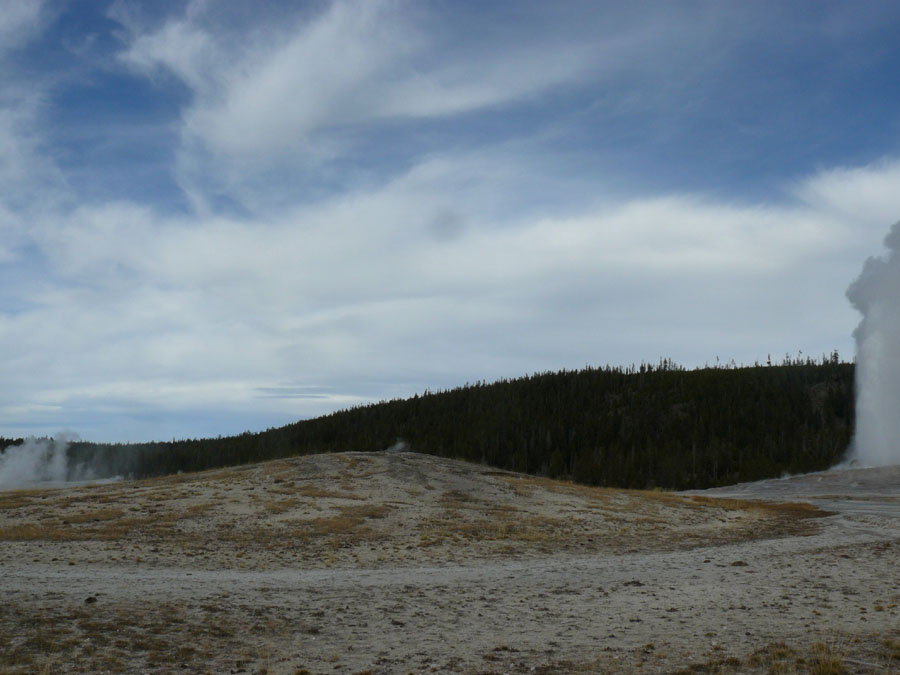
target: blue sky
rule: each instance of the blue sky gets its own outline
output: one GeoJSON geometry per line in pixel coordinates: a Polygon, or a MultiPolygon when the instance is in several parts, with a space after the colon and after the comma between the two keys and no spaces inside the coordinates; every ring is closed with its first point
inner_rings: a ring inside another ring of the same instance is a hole
{"type": "Polygon", "coordinates": [[[0,27],[0,436],[76,432],[86,439],[119,441],[196,437],[262,429],[359,403],[537,371],[674,358],[687,366],[839,351],[850,359],[857,316],[843,294],[900,213],[900,5],[894,2],[417,2],[393,0],[249,3],[207,0],[169,2],[5,0],[0,27]]]}

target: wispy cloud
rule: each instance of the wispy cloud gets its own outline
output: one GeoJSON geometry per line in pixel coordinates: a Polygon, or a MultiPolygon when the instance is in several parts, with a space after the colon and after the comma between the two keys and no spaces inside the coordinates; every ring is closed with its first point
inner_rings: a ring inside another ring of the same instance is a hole
{"type": "MultiPolygon", "coordinates": [[[[38,243],[55,267],[38,292],[32,287],[28,312],[3,318],[0,347],[11,360],[0,413],[8,425],[20,418],[23,401],[41,418],[103,400],[121,415],[123,405],[165,410],[201,401],[210,409],[227,410],[279,399],[287,419],[365,400],[359,382],[395,379],[405,394],[423,387],[599,360],[626,361],[637,343],[641,354],[666,354],[692,363],[714,357],[726,342],[733,356],[751,359],[787,343],[832,349],[815,337],[824,321],[847,322],[848,315],[817,316],[815,326],[805,323],[844,290],[846,274],[827,285],[829,259],[851,247],[862,252],[880,237],[880,227],[864,237],[847,216],[857,193],[822,204],[798,201],[787,206],[735,205],[683,194],[599,205],[574,216],[520,220],[500,227],[477,220],[484,196],[461,187],[448,194],[440,173],[418,167],[388,185],[295,210],[274,220],[164,217],[145,207],[125,203],[85,208],[42,223],[38,243]],[[430,225],[448,202],[468,205],[467,223],[454,237],[435,237],[430,225]],[[35,382],[32,372],[49,374],[35,382]]],[[[863,190],[877,191],[894,169],[889,164],[866,168],[863,190]]],[[[465,172],[466,157],[457,157],[444,171],[465,172]]],[[[882,194],[899,211],[900,197],[882,194]]],[[[828,177],[813,176],[804,184],[817,185],[828,177]]]]}
{"type": "Polygon", "coordinates": [[[43,1],[10,0],[0,13],[0,263],[12,260],[20,247],[28,243],[27,231],[30,214],[41,211],[58,201],[63,181],[56,165],[47,156],[44,139],[37,118],[42,107],[45,90],[43,82],[31,80],[19,74],[15,64],[15,51],[25,46],[38,35],[47,19],[43,1]]]}
{"type": "Polygon", "coordinates": [[[5,51],[19,47],[28,42],[41,27],[45,12],[43,0],[5,0],[3,10],[0,14],[0,56],[5,51]]]}
{"type": "Polygon", "coordinates": [[[218,35],[205,25],[202,14],[170,20],[155,31],[135,35],[121,58],[128,64],[150,74],[164,68],[188,85],[196,97],[186,116],[186,132],[217,153],[245,158],[292,153],[308,144],[315,134],[376,119],[444,116],[504,103],[580,77],[590,66],[588,49],[576,43],[567,52],[537,42],[532,48],[490,53],[482,61],[451,54],[449,61],[434,62],[427,53],[432,37],[414,19],[422,10],[412,10],[408,3],[379,0],[367,3],[333,2],[295,26],[266,34],[264,41],[251,35],[247,43],[235,46],[231,34],[218,35]]]}
{"type": "MultiPolygon", "coordinates": [[[[748,361],[789,350],[851,352],[855,315],[842,296],[862,259],[879,249],[883,229],[900,211],[900,147],[881,145],[877,153],[823,142],[844,108],[800,126],[777,120],[826,104],[833,87],[812,96],[783,95],[812,71],[793,71],[841,45],[863,43],[880,23],[834,32],[830,6],[799,17],[777,3],[615,4],[573,3],[565,13],[552,3],[423,4],[390,0],[254,6],[193,0],[176,6],[117,2],[83,18],[92,31],[64,36],[88,47],[89,56],[49,54],[62,29],[35,3],[17,3],[1,20],[0,133],[0,432],[37,435],[75,426],[86,438],[136,439],[255,429],[359,402],[537,370],[671,357],[691,365],[721,357],[748,361]],[[144,184],[145,169],[163,183],[182,200],[165,199],[144,184]],[[86,60],[66,79],[53,70],[54,57],[86,60]],[[169,129],[147,141],[140,124],[169,129]],[[93,123],[87,141],[65,135],[93,123]],[[100,155],[93,141],[117,139],[100,155]]],[[[842,73],[881,73],[879,57],[853,48],[841,63],[842,73]]]]}
{"type": "Polygon", "coordinates": [[[900,184],[900,161],[896,158],[887,158],[873,164],[860,167],[841,167],[825,170],[801,182],[794,191],[797,197],[818,211],[832,212],[849,222],[883,230],[900,212],[900,200],[897,195],[900,184]]]}
{"type": "MultiPolygon", "coordinates": [[[[147,29],[134,19],[122,20],[130,27],[127,46],[120,56],[121,61],[147,77],[175,76],[191,91],[191,102],[184,111],[179,165],[182,184],[199,208],[208,208],[215,195],[226,194],[252,210],[259,210],[261,191],[268,196],[293,184],[322,179],[309,172],[335,176],[339,170],[327,166],[351,158],[359,162],[365,153],[395,154],[388,148],[372,149],[373,139],[403,123],[444,121],[480,112],[501,111],[507,106],[551,100],[554,95],[570,96],[574,85],[591,83],[591,96],[600,100],[616,96],[602,105],[621,110],[628,95],[620,89],[627,78],[645,87],[676,90],[704,71],[702,45],[689,36],[699,31],[698,17],[656,9],[633,18],[624,11],[613,29],[599,12],[583,24],[561,20],[558,12],[543,14],[530,5],[531,19],[544,23],[523,42],[516,11],[496,16],[494,28],[445,25],[468,13],[434,15],[424,6],[392,0],[356,3],[339,0],[280,25],[238,35],[211,20],[206,3],[189,3],[184,14],[147,29]],[[275,182],[275,189],[267,193],[261,185],[275,182]],[[608,85],[609,91],[595,90],[599,83],[608,85]]],[[[704,22],[729,26],[714,12],[703,11],[704,22]]],[[[407,161],[418,151],[407,145],[407,161]]],[[[339,180],[346,185],[352,170],[339,180]]],[[[426,144],[418,153],[433,151],[426,144]]]]}

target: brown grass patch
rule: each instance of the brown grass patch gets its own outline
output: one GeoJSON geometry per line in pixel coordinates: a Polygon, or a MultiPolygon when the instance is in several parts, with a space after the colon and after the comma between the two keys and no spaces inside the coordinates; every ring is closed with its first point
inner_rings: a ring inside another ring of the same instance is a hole
{"type": "Polygon", "coordinates": [[[73,536],[73,529],[60,525],[47,525],[41,524],[29,523],[8,526],[0,529],[0,540],[7,541],[31,541],[36,540],[59,541],[71,541],[78,540],[80,537],[73,536]]]}
{"type": "Polygon", "coordinates": [[[482,508],[486,501],[473,495],[459,491],[453,490],[442,494],[439,499],[439,503],[446,509],[465,509],[482,508]]]}
{"type": "Polygon", "coordinates": [[[705,506],[710,506],[735,511],[742,511],[753,510],[776,514],[805,518],[812,518],[829,516],[834,514],[823,510],[812,504],[804,502],[772,502],[710,497],[702,495],[691,495],[682,498],[688,499],[692,502],[705,506]]]}
{"type": "Polygon", "coordinates": [[[474,518],[462,518],[455,510],[460,503],[463,508],[472,508],[472,503],[452,498],[444,502],[445,510],[441,515],[422,520],[418,526],[420,545],[428,547],[448,543],[462,543],[505,542],[513,544],[548,544],[574,541],[578,536],[573,531],[572,522],[555,517],[526,514],[511,508],[493,508],[482,505],[474,518]]]}
{"type": "Polygon", "coordinates": [[[66,516],[63,522],[65,524],[81,524],[95,522],[100,522],[114,520],[120,518],[124,515],[124,511],[120,509],[99,509],[101,510],[86,511],[66,516]]]}
{"type": "Polygon", "coordinates": [[[847,672],[844,656],[832,646],[825,643],[814,643],[810,649],[811,654],[807,661],[809,665],[809,672],[815,675],[841,675],[847,672]]]}
{"type": "Polygon", "coordinates": [[[383,518],[391,511],[392,507],[387,505],[373,505],[357,505],[340,507],[341,514],[346,517],[365,519],[371,518],[376,519],[383,518]]]}
{"type": "Polygon", "coordinates": [[[189,506],[180,511],[173,511],[162,513],[150,512],[145,516],[130,516],[120,509],[108,509],[85,511],[46,518],[39,522],[18,523],[0,527],[0,541],[34,541],[38,540],[64,542],[69,541],[106,541],[122,539],[134,535],[155,540],[180,538],[174,528],[176,523],[198,518],[211,508],[212,504],[204,503],[189,506]]]}
{"type": "Polygon", "coordinates": [[[260,621],[241,612],[211,607],[190,609],[184,604],[147,602],[138,606],[114,607],[74,605],[25,610],[8,604],[0,605],[0,630],[9,638],[0,642],[0,672],[9,673],[59,672],[63,663],[67,672],[175,672],[186,662],[201,672],[229,672],[239,658],[248,664],[264,662],[267,656],[265,644],[273,639],[288,638],[291,633],[291,621],[281,617],[260,621]]]}
{"type": "MultiPolygon", "coordinates": [[[[310,518],[292,518],[281,522],[284,528],[281,532],[271,531],[272,543],[278,544],[278,537],[291,537],[306,541],[322,538],[330,539],[339,538],[346,542],[370,541],[380,537],[366,524],[368,520],[384,518],[390,511],[392,507],[384,505],[351,505],[338,508],[338,515],[310,518]]],[[[256,537],[257,542],[265,540],[259,533],[256,537]]]]}
{"type": "Polygon", "coordinates": [[[285,499],[273,499],[263,500],[264,507],[268,513],[275,515],[281,514],[297,507],[301,502],[300,498],[293,497],[285,499]]]}
{"type": "Polygon", "coordinates": [[[39,499],[43,498],[44,494],[39,491],[27,490],[22,491],[0,492],[0,510],[7,509],[13,509],[33,505],[39,499]]]}
{"type": "Polygon", "coordinates": [[[367,497],[347,492],[341,492],[320,487],[313,485],[304,485],[296,489],[294,493],[301,496],[313,498],[343,499],[348,500],[365,501],[367,497]]]}

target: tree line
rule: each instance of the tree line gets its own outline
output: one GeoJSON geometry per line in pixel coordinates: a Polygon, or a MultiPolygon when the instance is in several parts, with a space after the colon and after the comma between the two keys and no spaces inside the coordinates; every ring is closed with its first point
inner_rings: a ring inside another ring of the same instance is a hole
{"type": "Polygon", "coordinates": [[[827,468],[840,460],[851,439],[854,419],[853,364],[842,363],[835,353],[818,361],[787,358],[779,365],[708,367],[688,371],[670,361],[626,367],[590,367],[576,371],[549,372],[489,383],[479,382],[448,390],[361,406],[259,432],[228,437],[138,444],[71,443],[68,449],[70,466],[91,466],[97,474],[141,477],[212,468],[312,453],[383,450],[398,443],[413,451],[483,463],[494,467],[573,480],[587,484],[635,488],[699,488],[827,468]]]}

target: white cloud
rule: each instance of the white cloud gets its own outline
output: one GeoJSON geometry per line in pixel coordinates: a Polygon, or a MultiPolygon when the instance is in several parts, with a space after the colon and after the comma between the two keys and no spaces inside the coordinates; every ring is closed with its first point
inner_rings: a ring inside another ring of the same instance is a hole
{"type": "Polygon", "coordinates": [[[526,47],[495,48],[473,55],[454,49],[423,16],[424,9],[413,11],[407,3],[378,0],[364,3],[334,1],[299,25],[268,31],[264,42],[249,29],[239,37],[206,24],[202,12],[192,12],[145,33],[132,26],[133,36],[121,60],[148,75],[165,68],[189,86],[195,97],[184,115],[184,139],[185,165],[193,165],[209,152],[213,158],[198,171],[228,173],[228,162],[238,163],[242,174],[273,162],[315,163],[347,152],[346,128],[384,120],[445,117],[516,101],[577,80],[614,58],[624,62],[627,54],[610,55],[609,45],[599,46],[589,42],[563,44],[540,36],[526,47]],[[447,51],[435,60],[434,49],[447,51]]]}
{"type": "Polygon", "coordinates": [[[818,211],[832,213],[844,220],[860,226],[875,227],[881,235],[886,225],[896,220],[900,211],[900,160],[887,159],[871,165],[860,167],[839,167],[821,172],[799,184],[794,191],[797,197],[818,211]]]}
{"type": "Polygon", "coordinates": [[[43,0],[4,0],[0,17],[0,54],[6,50],[18,47],[26,43],[39,28],[41,24],[44,5],[43,0]]]}
{"type": "Polygon", "coordinates": [[[361,4],[334,3],[319,17],[273,49],[250,55],[225,75],[223,89],[203,98],[187,117],[187,130],[193,135],[204,140],[213,150],[236,156],[278,154],[298,147],[316,130],[353,122],[378,114],[381,84],[391,67],[408,52],[411,39],[400,22],[394,26],[383,2],[361,4]]]}
{"type": "Polygon", "coordinates": [[[848,230],[831,216],[795,207],[733,206],[681,195],[602,206],[577,216],[519,220],[502,226],[481,219],[488,208],[481,203],[502,193],[489,183],[475,186],[446,184],[446,175],[479,175],[478,157],[469,165],[462,157],[435,171],[420,166],[382,188],[345,195],[312,207],[298,208],[267,220],[156,218],[150,209],[123,203],[77,210],[70,218],[52,221],[43,231],[44,247],[64,274],[102,284],[147,278],[172,288],[217,288],[223,293],[222,312],[243,308],[257,312],[272,304],[274,314],[292,308],[310,308],[412,295],[428,295],[520,284],[536,278],[585,274],[599,268],[649,276],[669,274],[766,273],[844,246],[848,230]],[[476,217],[455,238],[434,237],[430,224],[448,203],[464,204],[476,217]]]}
{"type": "Polygon", "coordinates": [[[28,214],[52,207],[59,199],[62,183],[59,171],[44,151],[42,137],[36,120],[41,109],[45,88],[44,83],[38,78],[23,79],[10,61],[11,51],[26,44],[38,35],[45,22],[44,2],[8,0],[0,12],[0,262],[9,262],[15,257],[17,249],[28,241],[26,234],[28,214]]]}
{"type": "MultiPolygon", "coordinates": [[[[437,152],[428,135],[442,122],[530,101],[538,105],[581,87],[581,106],[595,105],[621,115],[653,109],[697,105],[692,87],[708,73],[710,52],[722,59],[747,37],[744,26],[754,13],[736,4],[725,11],[712,4],[693,14],[661,4],[638,10],[613,6],[569,13],[550,11],[541,3],[495,9],[489,22],[467,9],[425,5],[398,0],[330,1],[274,19],[263,9],[238,27],[223,21],[210,3],[191,1],[182,12],[158,25],[146,25],[124,5],[117,5],[109,15],[127,29],[121,61],[137,73],[156,78],[165,71],[185,84],[191,95],[181,114],[181,144],[177,152],[176,180],[198,212],[216,213],[216,204],[229,203],[237,212],[266,213],[290,205],[288,195],[319,181],[338,191],[369,179],[365,167],[377,164],[379,172],[398,170],[378,162],[382,153],[403,166],[423,162],[428,152],[437,152]],[[403,148],[387,147],[398,126],[420,123],[426,130],[398,139],[403,148]]],[[[550,121],[534,134],[551,133],[554,124],[567,128],[568,119],[550,121]]]]}
{"type": "Polygon", "coordinates": [[[13,260],[15,249],[21,244],[22,240],[20,233],[22,229],[18,218],[0,202],[0,264],[9,262],[13,260]]]}
{"type": "Polygon", "coordinates": [[[121,57],[129,66],[152,75],[159,69],[167,69],[193,89],[204,93],[210,88],[216,61],[223,56],[218,53],[210,37],[203,31],[193,27],[186,20],[171,20],[156,32],[139,35],[134,39],[129,48],[121,57]]]}
{"type": "MultiPolygon", "coordinates": [[[[477,172],[481,158],[458,157],[416,168],[387,185],[300,208],[266,220],[158,216],[152,209],[125,203],[85,208],[40,222],[34,238],[52,264],[52,275],[27,289],[28,311],[0,316],[0,348],[10,363],[0,380],[0,423],[13,424],[23,405],[44,420],[74,408],[104,406],[113,418],[134,407],[173,411],[202,401],[205,410],[243,410],[282,416],[282,422],[365,399],[364,382],[392,382],[392,394],[536,370],[669,356],[694,364],[720,356],[751,360],[802,347],[815,355],[837,346],[846,351],[854,319],[841,294],[862,256],[849,213],[856,193],[826,204],[736,205],[679,194],[594,206],[577,215],[519,219],[501,226],[478,219],[492,185],[454,185],[450,194],[444,177],[477,172]],[[466,205],[465,225],[450,238],[436,237],[429,224],[448,203],[466,205]],[[262,395],[282,387],[327,390],[321,397],[299,398],[262,395]]],[[[859,173],[862,193],[875,189],[893,169],[886,164],[859,173]]],[[[818,185],[825,173],[806,182],[818,185]]]]}
{"type": "MultiPolygon", "coordinates": [[[[269,220],[158,218],[150,208],[123,203],[80,209],[70,217],[49,222],[42,228],[43,245],[64,275],[107,281],[106,275],[139,275],[173,287],[213,286],[238,289],[249,282],[280,296],[285,289],[303,292],[303,297],[354,302],[374,294],[401,293],[411,274],[417,288],[427,293],[441,292],[456,283],[481,288],[483,284],[516,282],[541,274],[559,274],[571,269],[601,267],[631,270],[643,274],[745,272],[749,274],[766,273],[848,245],[852,231],[847,216],[854,198],[821,206],[741,206],[681,195],[633,200],[620,205],[604,204],[578,216],[524,220],[502,226],[476,220],[450,241],[432,235],[430,223],[447,203],[459,203],[475,214],[488,210],[478,201],[493,192],[490,185],[454,185],[452,195],[443,179],[448,173],[478,173],[477,160],[469,172],[461,157],[452,168],[432,174],[431,185],[421,177],[429,172],[420,167],[383,187],[338,197],[315,206],[300,207],[269,220]],[[366,279],[379,279],[377,287],[366,283],[366,279]]],[[[872,170],[870,186],[883,181],[885,175],[872,170]]]]}
{"type": "Polygon", "coordinates": [[[678,68],[675,36],[696,53],[710,45],[690,44],[682,25],[670,34],[662,17],[596,33],[586,26],[563,48],[568,29],[502,43],[503,30],[490,31],[457,49],[420,4],[331,2],[297,24],[229,31],[211,21],[204,2],[194,2],[179,16],[148,30],[120,4],[111,14],[129,31],[122,62],[166,86],[164,72],[181,80],[193,95],[184,109],[177,170],[198,211],[180,215],[135,202],[78,203],[48,158],[34,114],[36,102],[8,83],[0,99],[0,293],[0,427],[7,434],[64,425],[95,415],[82,434],[92,438],[159,437],[170,433],[145,416],[162,415],[174,429],[197,429],[178,415],[217,417],[216,433],[239,431],[247,418],[281,423],[363,400],[537,370],[672,357],[691,365],[719,357],[750,360],[801,348],[815,355],[839,346],[846,354],[855,318],[842,293],[864,258],[877,250],[885,225],[897,219],[900,160],[819,172],[792,186],[782,203],[729,202],[712,195],[676,193],[614,197],[609,177],[593,170],[581,175],[532,138],[451,150],[437,142],[427,154],[403,148],[390,168],[360,169],[353,154],[357,138],[377,136],[397,121],[434,120],[545,95],[586,77],[664,77],[678,68]],[[303,179],[321,174],[329,189],[308,191],[303,179]],[[209,207],[221,195],[238,203],[231,211],[209,207]]]}

